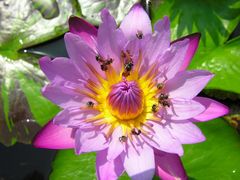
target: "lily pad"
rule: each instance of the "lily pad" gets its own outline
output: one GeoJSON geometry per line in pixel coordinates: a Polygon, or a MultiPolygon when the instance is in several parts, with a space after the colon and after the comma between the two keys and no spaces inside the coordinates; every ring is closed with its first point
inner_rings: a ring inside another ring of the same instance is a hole
{"type": "Polygon", "coordinates": [[[100,13],[103,8],[107,8],[114,17],[118,23],[119,23],[128,12],[133,5],[134,4],[137,2],[139,2],[139,0],[121,0],[123,1],[115,0],[108,1],[104,0],[78,0],[78,1],[80,5],[82,14],[84,18],[93,24],[97,25],[101,22],[100,17],[100,13]]]}
{"type": "Polygon", "coordinates": [[[231,128],[226,122],[221,119],[217,119],[215,120],[198,124],[201,129],[205,135],[207,140],[202,143],[190,145],[185,145],[185,153],[182,159],[188,175],[194,179],[203,180],[207,179],[209,180],[222,179],[227,180],[240,178],[240,165],[239,167],[240,158],[239,154],[240,148],[240,141],[239,136],[236,131],[231,128]]]}
{"type": "Polygon", "coordinates": [[[225,91],[227,91],[235,93],[240,94],[240,60],[239,62],[240,56],[240,37],[235,39],[234,39],[229,42],[228,43],[217,48],[208,53],[203,54],[202,56],[198,56],[195,60],[191,62],[190,67],[190,69],[203,69],[208,70],[215,74],[215,76],[208,85],[207,88],[210,89],[217,89],[225,91]]]}
{"type": "Polygon", "coordinates": [[[1,54],[7,55],[13,57],[10,55],[16,55],[11,50],[16,51],[24,47],[28,47],[32,45],[40,43],[58,36],[62,34],[68,30],[67,22],[69,17],[73,14],[78,14],[74,6],[76,3],[72,0],[68,1],[60,0],[49,0],[39,1],[37,4],[35,0],[23,0],[19,1],[11,0],[6,1],[0,1],[1,22],[0,25],[0,48],[1,54]],[[56,14],[50,15],[49,16],[50,12],[60,11],[56,14]],[[5,53],[3,52],[8,51],[5,53]],[[45,17],[48,16],[48,18],[45,17]]]}
{"type": "Polygon", "coordinates": [[[73,180],[86,179],[96,180],[95,171],[95,160],[96,156],[95,153],[90,153],[78,155],[74,154],[74,150],[61,150],[60,152],[59,150],[52,165],[53,169],[52,174],[51,172],[50,179],[53,180],[64,180],[69,179],[73,180]]]}
{"type": "Polygon", "coordinates": [[[9,0],[7,1],[0,1],[0,10],[1,14],[0,29],[0,142],[8,146],[14,144],[16,141],[24,143],[31,143],[32,139],[41,126],[50,120],[59,110],[57,107],[47,100],[41,95],[41,89],[46,82],[45,77],[37,65],[38,57],[28,54],[20,54],[19,50],[23,48],[49,40],[62,34],[67,31],[68,27],[67,22],[69,17],[73,14],[79,15],[76,5],[77,5],[75,0],[66,1],[62,0],[45,0],[41,1],[31,0],[23,0],[21,1],[9,0]]]}
{"type": "Polygon", "coordinates": [[[40,128],[40,126],[46,123],[50,119],[58,112],[58,108],[50,102],[44,98],[41,94],[41,88],[46,82],[43,74],[38,68],[26,61],[26,60],[34,62],[36,58],[27,56],[27,57],[24,56],[18,60],[14,61],[5,57],[0,56],[0,85],[1,89],[0,104],[0,142],[6,145],[10,145],[17,141],[24,143],[30,143],[32,138],[40,128]]]}

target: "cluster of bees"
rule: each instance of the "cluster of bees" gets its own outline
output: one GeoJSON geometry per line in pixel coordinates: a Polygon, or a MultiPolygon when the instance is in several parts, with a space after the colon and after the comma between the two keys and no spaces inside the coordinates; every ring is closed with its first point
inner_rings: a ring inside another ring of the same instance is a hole
{"type": "MultiPolygon", "coordinates": [[[[122,50],[121,55],[121,57],[125,60],[124,67],[124,72],[121,74],[126,77],[130,75],[130,71],[132,70],[134,64],[133,63],[132,56],[131,56],[129,51],[123,52],[122,50]]],[[[111,58],[105,60],[104,58],[99,55],[96,56],[96,61],[99,62],[100,66],[102,71],[106,71],[108,70],[108,66],[112,64],[113,63],[113,59],[111,58]]]]}
{"type": "Polygon", "coordinates": [[[114,59],[110,58],[106,60],[102,57],[99,55],[98,56],[97,54],[96,59],[98,63],[99,61],[100,65],[102,71],[107,71],[108,69],[108,67],[111,63],[112,65],[113,60],[114,59]]]}
{"type": "Polygon", "coordinates": [[[127,50],[126,52],[122,51],[121,53],[121,57],[124,61],[125,62],[124,65],[124,72],[121,74],[125,77],[126,77],[130,75],[130,71],[132,70],[134,64],[133,63],[132,57],[129,51],[127,50]]]}
{"type": "MultiPolygon", "coordinates": [[[[137,136],[141,134],[141,130],[136,128],[133,128],[131,132],[133,135],[137,135],[137,136]]],[[[122,142],[126,142],[127,141],[127,137],[125,136],[121,136],[120,138],[119,136],[119,141],[122,142]]]]}
{"type": "MultiPolygon", "coordinates": [[[[152,107],[152,112],[156,113],[158,111],[159,105],[159,104],[165,107],[169,107],[170,105],[168,101],[168,95],[163,93],[160,93],[159,97],[158,95],[158,104],[153,104],[152,107]]],[[[163,88],[163,84],[161,83],[160,82],[157,86],[157,87],[159,90],[163,88]]]]}

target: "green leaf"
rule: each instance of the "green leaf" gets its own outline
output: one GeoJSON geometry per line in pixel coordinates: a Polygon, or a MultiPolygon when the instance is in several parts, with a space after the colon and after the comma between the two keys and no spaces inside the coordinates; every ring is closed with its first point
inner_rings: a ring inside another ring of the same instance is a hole
{"type": "Polygon", "coordinates": [[[214,50],[210,52],[197,57],[192,61],[190,65],[190,69],[203,69],[208,70],[213,73],[215,74],[215,76],[208,85],[207,88],[210,89],[217,89],[231,92],[240,94],[240,60],[239,62],[240,56],[240,38],[236,38],[226,44],[214,49],[214,50]]]}
{"type": "Polygon", "coordinates": [[[17,52],[22,48],[28,47],[51,39],[62,34],[67,31],[68,24],[67,26],[68,17],[73,14],[79,15],[76,1],[74,0],[67,1],[57,0],[45,0],[41,1],[33,0],[24,0],[20,1],[8,1],[0,2],[1,21],[0,36],[0,142],[8,146],[14,144],[16,141],[24,143],[30,143],[36,132],[58,112],[59,108],[46,99],[41,94],[41,88],[46,84],[46,80],[43,74],[37,65],[38,58],[32,55],[22,54],[17,52]]]}
{"type": "Polygon", "coordinates": [[[78,155],[74,154],[74,150],[62,150],[58,152],[52,165],[53,169],[53,170],[50,176],[50,180],[64,180],[68,179],[70,180],[89,179],[94,180],[96,179],[95,170],[95,153],[90,153],[78,155]]]}
{"type": "Polygon", "coordinates": [[[185,167],[188,174],[191,178],[199,180],[203,180],[207,179],[209,180],[213,180],[220,179],[225,180],[240,179],[240,165],[239,167],[240,158],[239,154],[240,148],[240,139],[237,133],[232,127],[228,126],[226,122],[221,119],[217,119],[215,120],[198,124],[206,138],[206,141],[202,143],[190,145],[185,145],[185,153],[182,159],[185,167]]]}
{"type": "Polygon", "coordinates": [[[239,1],[235,0],[221,0],[217,1],[207,0],[194,0],[196,1],[188,0],[183,1],[181,0],[165,0],[153,2],[152,9],[152,19],[154,23],[159,19],[166,15],[170,17],[171,23],[172,36],[173,40],[188,34],[195,32],[200,32],[202,35],[202,40],[200,46],[203,47],[212,48],[224,43],[228,38],[230,34],[234,29],[238,23],[240,18],[240,5],[239,1]]]}
{"type": "Polygon", "coordinates": [[[113,0],[109,1],[103,0],[78,0],[79,3],[81,7],[81,11],[86,20],[92,23],[92,24],[99,25],[101,21],[100,17],[100,13],[103,8],[107,8],[114,17],[116,19],[117,23],[120,23],[124,17],[135,3],[139,1],[140,0],[131,0],[125,1],[113,0]]]}
{"type": "Polygon", "coordinates": [[[43,74],[40,69],[31,64],[26,61],[32,59],[32,62],[36,61],[35,57],[26,56],[19,57],[19,60],[15,61],[2,56],[0,56],[0,91],[1,95],[0,100],[0,141],[6,145],[10,145],[17,141],[25,143],[30,143],[32,138],[41,127],[38,125],[43,125],[47,122],[59,111],[58,107],[54,105],[46,99],[41,95],[41,89],[45,83],[45,79],[43,74]]]}
{"type": "Polygon", "coordinates": [[[74,5],[76,5],[75,0],[66,1],[56,0],[45,0],[41,1],[33,0],[23,0],[19,1],[9,1],[0,3],[1,20],[0,37],[0,54],[4,55],[11,58],[17,57],[16,56],[15,52],[20,49],[34,45],[40,43],[58,36],[64,33],[68,30],[67,22],[70,15],[74,14],[79,15],[79,14],[74,5]]]}

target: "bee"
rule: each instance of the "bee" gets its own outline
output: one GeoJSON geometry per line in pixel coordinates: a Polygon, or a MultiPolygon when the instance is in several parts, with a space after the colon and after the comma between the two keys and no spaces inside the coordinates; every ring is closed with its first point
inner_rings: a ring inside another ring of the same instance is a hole
{"type": "Polygon", "coordinates": [[[108,69],[107,65],[105,64],[101,64],[101,70],[103,71],[107,71],[108,69]]]}
{"type": "Polygon", "coordinates": [[[95,57],[98,62],[103,63],[105,62],[103,58],[99,55],[95,55],[97,56],[95,57]]]}
{"type": "Polygon", "coordinates": [[[170,107],[170,106],[169,102],[165,101],[162,101],[161,103],[164,107],[168,106],[166,107],[170,107]]]}
{"type": "Polygon", "coordinates": [[[142,31],[137,31],[136,35],[138,39],[142,39],[143,38],[143,34],[142,31]]]}
{"type": "Polygon", "coordinates": [[[113,60],[111,57],[110,59],[109,59],[105,62],[104,63],[105,65],[109,65],[112,64],[113,60]]]}
{"type": "Polygon", "coordinates": [[[130,75],[130,71],[131,71],[133,66],[133,62],[131,60],[129,63],[128,61],[125,65],[124,63],[124,71],[122,75],[126,77],[130,75]]]}
{"type": "Polygon", "coordinates": [[[163,87],[163,83],[158,83],[157,85],[157,89],[162,89],[163,87]]]}
{"type": "Polygon", "coordinates": [[[93,107],[94,105],[95,104],[91,101],[88,101],[87,104],[88,107],[93,107]]]}
{"type": "Polygon", "coordinates": [[[152,107],[152,112],[156,113],[158,109],[158,108],[157,104],[153,104],[152,107]]]}
{"type": "Polygon", "coordinates": [[[108,70],[108,65],[109,65],[114,61],[112,60],[114,59],[110,58],[106,60],[103,59],[100,55],[96,55],[96,59],[100,64],[101,70],[104,71],[108,70]]]}
{"type": "Polygon", "coordinates": [[[160,101],[168,99],[168,95],[161,93],[158,98],[159,102],[160,101]]]}
{"type": "Polygon", "coordinates": [[[127,137],[125,136],[121,136],[120,138],[119,136],[119,141],[122,142],[126,142],[127,141],[127,137]]]}
{"type": "Polygon", "coordinates": [[[168,101],[167,102],[168,96],[169,95],[161,93],[158,98],[158,102],[165,107],[165,106],[170,107],[170,105],[168,101]]]}
{"type": "Polygon", "coordinates": [[[131,133],[135,135],[140,135],[141,134],[141,130],[136,128],[132,129],[131,133]]]}
{"type": "Polygon", "coordinates": [[[126,77],[130,75],[130,71],[132,70],[134,64],[133,63],[132,57],[128,49],[126,52],[122,51],[121,54],[121,56],[124,60],[125,61],[124,66],[124,71],[122,75],[126,77]]]}
{"type": "Polygon", "coordinates": [[[133,62],[129,61],[131,62],[129,62],[124,65],[124,69],[129,72],[130,71],[131,71],[133,66],[133,62]]]}

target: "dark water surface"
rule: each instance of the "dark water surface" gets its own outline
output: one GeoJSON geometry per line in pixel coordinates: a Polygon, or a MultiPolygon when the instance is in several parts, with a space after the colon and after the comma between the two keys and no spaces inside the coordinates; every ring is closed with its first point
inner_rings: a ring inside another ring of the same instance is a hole
{"type": "Polygon", "coordinates": [[[52,150],[40,149],[35,148],[31,145],[27,145],[18,143],[13,146],[9,147],[5,147],[4,145],[0,144],[0,180],[43,180],[48,179],[48,176],[51,171],[51,163],[55,155],[56,151],[52,150]]]}

